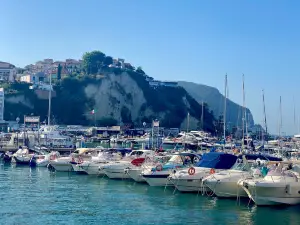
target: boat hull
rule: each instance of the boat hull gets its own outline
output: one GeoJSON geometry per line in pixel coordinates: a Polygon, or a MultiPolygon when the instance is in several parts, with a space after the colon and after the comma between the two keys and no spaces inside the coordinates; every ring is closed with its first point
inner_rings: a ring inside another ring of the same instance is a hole
{"type": "Polygon", "coordinates": [[[142,175],[146,182],[151,186],[173,186],[173,183],[172,183],[168,180],[169,174],[163,175],[146,175],[144,174],[142,175]]]}
{"type": "Polygon", "coordinates": [[[17,156],[13,156],[13,162],[17,163],[15,164],[25,165],[29,165],[31,158],[32,157],[29,157],[25,156],[27,157],[17,156]]]}
{"type": "Polygon", "coordinates": [[[210,190],[206,187],[202,185],[202,180],[200,179],[174,179],[176,180],[172,180],[172,182],[176,188],[177,189],[181,192],[198,192],[210,190]],[[202,188],[204,187],[204,189],[202,188]]]}
{"type": "Polygon", "coordinates": [[[70,163],[64,162],[56,162],[50,161],[50,164],[56,171],[61,172],[69,172],[73,170],[72,165],[70,163]]]}
{"type": "Polygon", "coordinates": [[[81,164],[75,164],[73,163],[71,164],[72,166],[73,171],[79,174],[87,174],[85,170],[79,165],[81,164]]]}
{"type": "Polygon", "coordinates": [[[243,184],[244,189],[247,193],[249,197],[250,198],[254,201],[256,205],[260,206],[277,205],[293,205],[300,204],[300,198],[299,193],[298,193],[300,189],[299,185],[294,185],[296,186],[290,185],[288,192],[288,185],[278,185],[255,186],[251,186],[247,184],[243,184]]]}
{"type": "Polygon", "coordinates": [[[126,174],[127,172],[131,179],[132,179],[136,182],[143,183],[144,181],[144,183],[146,182],[144,178],[141,174],[142,170],[140,169],[127,169],[126,174]]]}
{"type": "Polygon", "coordinates": [[[218,182],[217,180],[213,180],[211,181],[205,182],[205,186],[207,186],[217,197],[226,198],[235,198],[238,196],[247,198],[248,196],[245,190],[237,185],[237,181],[226,181],[218,182]]]}
{"type": "Polygon", "coordinates": [[[129,175],[125,173],[124,168],[112,169],[114,168],[105,168],[104,171],[105,174],[108,178],[113,179],[130,179],[130,176],[129,175]]]}

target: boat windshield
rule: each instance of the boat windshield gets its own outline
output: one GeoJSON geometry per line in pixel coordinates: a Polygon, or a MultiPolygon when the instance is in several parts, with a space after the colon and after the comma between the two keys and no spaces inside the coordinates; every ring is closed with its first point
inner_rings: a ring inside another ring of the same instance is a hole
{"type": "Polygon", "coordinates": [[[249,171],[249,166],[246,164],[240,162],[236,162],[231,169],[233,170],[244,171],[249,171]]]}
{"type": "Polygon", "coordinates": [[[173,156],[172,156],[168,162],[167,161],[166,165],[174,165],[174,164],[178,165],[182,165],[183,164],[182,157],[181,159],[180,155],[175,155],[173,156]]]}

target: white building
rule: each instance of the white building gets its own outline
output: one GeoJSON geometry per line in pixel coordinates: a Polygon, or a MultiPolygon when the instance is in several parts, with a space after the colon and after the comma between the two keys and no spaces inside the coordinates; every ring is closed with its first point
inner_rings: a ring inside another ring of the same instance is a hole
{"type": "Polygon", "coordinates": [[[0,88],[0,122],[3,122],[4,120],[4,89],[2,88],[0,88]]]}
{"type": "Polygon", "coordinates": [[[11,64],[6,62],[1,62],[0,60],[0,81],[8,81],[13,82],[15,79],[17,72],[16,68],[15,66],[11,64]]]}

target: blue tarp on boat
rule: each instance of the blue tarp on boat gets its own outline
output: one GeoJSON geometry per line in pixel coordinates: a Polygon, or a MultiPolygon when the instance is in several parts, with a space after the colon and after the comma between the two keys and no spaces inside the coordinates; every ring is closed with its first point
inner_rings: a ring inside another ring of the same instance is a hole
{"type": "Polygon", "coordinates": [[[234,155],[221,152],[211,152],[203,155],[201,161],[195,166],[200,167],[202,167],[218,169],[230,169],[235,163],[237,159],[237,156],[234,155]]]}

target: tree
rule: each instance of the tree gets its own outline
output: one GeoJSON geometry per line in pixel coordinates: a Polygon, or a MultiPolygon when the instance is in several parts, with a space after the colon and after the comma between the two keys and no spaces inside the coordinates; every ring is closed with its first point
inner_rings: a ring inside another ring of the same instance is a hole
{"type": "Polygon", "coordinates": [[[110,56],[106,56],[104,60],[103,64],[107,66],[113,64],[113,58],[110,56]]]}
{"type": "Polygon", "coordinates": [[[145,74],[145,73],[140,65],[138,68],[137,66],[136,72],[141,74],[145,74]]]}
{"type": "Polygon", "coordinates": [[[88,52],[83,55],[83,66],[87,74],[96,74],[103,65],[106,57],[105,54],[100,51],[91,51],[93,52],[88,52]]]}
{"type": "Polygon", "coordinates": [[[61,80],[61,77],[62,67],[59,63],[57,70],[57,80],[61,80]]]}

